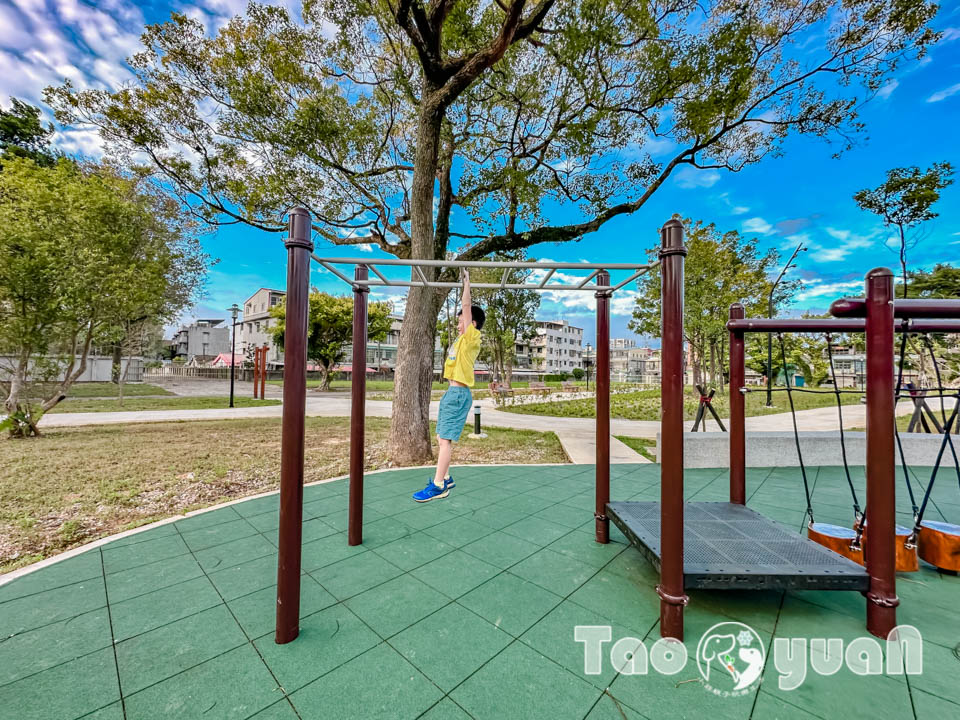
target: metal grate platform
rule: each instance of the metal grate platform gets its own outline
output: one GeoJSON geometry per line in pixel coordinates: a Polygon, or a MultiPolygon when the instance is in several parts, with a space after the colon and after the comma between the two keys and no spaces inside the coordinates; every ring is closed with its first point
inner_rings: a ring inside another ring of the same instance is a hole
{"type": "MultiPolygon", "coordinates": [[[[688,589],[799,589],[822,590],[867,590],[869,581],[865,568],[744,506],[723,502],[693,502],[685,504],[684,563],[684,587],[688,589]]],[[[660,565],[660,504],[655,502],[612,502],[607,505],[607,515],[659,571],[660,565]]]]}

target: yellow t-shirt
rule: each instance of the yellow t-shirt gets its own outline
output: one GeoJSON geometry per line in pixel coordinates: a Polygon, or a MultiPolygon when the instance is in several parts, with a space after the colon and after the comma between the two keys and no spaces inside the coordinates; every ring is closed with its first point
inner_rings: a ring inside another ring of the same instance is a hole
{"type": "Polygon", "coordinates": [[[481,339],[481,332],[472,324],[467,327],[465,332],[457,338],[450,350],[444,364],[443,378],[462,383],[472,388],[475,382],[474,373],[474,365],[480,349],[481,339]]]}

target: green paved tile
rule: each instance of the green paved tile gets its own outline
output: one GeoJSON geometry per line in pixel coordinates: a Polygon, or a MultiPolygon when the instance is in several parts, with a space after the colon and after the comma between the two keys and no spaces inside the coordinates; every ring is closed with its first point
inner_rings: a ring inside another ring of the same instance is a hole
{"type": "Polygon", "coordinates": [[[353,597],[346,601],[350,609],[355,613],[383,638],[387,638],[406,628],[450,602],[446,596],[410,575],[406,574],[353,597]]]}
{"type": "Polygon", "coordinates": [[[28,675],[39,672],[111,645],[111,637],[107,607],[96,610],[7,637],[0,641],[0,685],[15,681],[28,675]]]}
{"type": "Polygon", "coordinates": [[[458,517],[456,513],[446,510],[441,506],[437,506],[435,502],[420,504],[411,501],[414,506],[412,509],[400,512],[392,517],[413,529],[424,529],[458,517]]]}
{"type": "Polygon", "coordinates": [[[414,576],[450,598],[455,598],[471,590],[499,572],[498,568],[459,550],[456,550],[411,571],[414,576]]]}
{"type": "Polygon", "coordinates": [[[233,508],[240,516],[248,518],[252,516],[272,511],[275,515],[279,515],[279,493],[272,493],[272,494],[238,503],[232,506],[233,508]]]}
{"type": "Polygon", "coordinates": [[[364,522],[363,531],[363,543],[367,548],[372,549],[383,546],[400,538],[408,536],[415,531],[396,518],[387,517],[368,523],[364,522]]]}
{"type": "MultiPolygon", "coordinates": [[[[301,542],[305,543],[335,534],[339,531],[318,518],[314,518],[304,521],[302,528],[302,533],[301,542]]],[[[272,530],[265,533],[270,541],[275,543],[277,535],[276,527],[272,530]]]]}
{"type": "Polygon", "coordinates": [[[579,527],[586,522],[594,522],[593,513],[561,504],[557,504],[546,508],[533,515],[535,517],[559,524],[572,529],[579,527]]]}
{"type": "Polygon", "coordinates": [[[601,696],[596,704],[584,720],[651,720],[626,705],[618,698],[608,691],[601,696]]]}
{"type": "Polygon", "coordinates": [[[103,577],[98,577],[93,579],[17,598],[0,605],[0,638],[12,635],[73,617],[106,606],[106,599],[103,577]]]}
{"type": "MultiPolygon", "coordinates": [[[[249,637],[255,638],[274,630],[276,619],[276,584],[228,602],[230,608],[249,637]]],[[[301,590],[300,613],[302,618],[337,603],[336,599],[308,575],[301,575],[301,590]]]]}
{"type": "Polygon", "coordinates": [[[71,720],[108,705],[120,698],[113,649],[109,647],[9,684],[0,687],[0,715],[11,720],[71,720]],[[1,715],[10,710],[15,710],[15,714],[1,715]]]}
{"type": "Polygon", "coordinates": [[[942,718],[957,717],[960,713],[960,702],[955,701],[953,702],[930,694],[920,690],[914,689],[912,695],[917,718],[925,719],[928,718],[942,718]]]}
{"type": "Polygon", "coordinates": [[[413,569],[429,562],[453,550],[453,547],[425,533],[417,532],[417,533],[404,537],[377,548],[373,552],[405,571],[413,569]]]}
{"type": "Polygon", "coordinates": [[[249,720],[300,720],[287,699],[282,700],[252,716],[249,720]]]}
{"type": "MultiPolygon", "coordinates": [[[[521,494],[517,495],[511,495],[498,503],[504,506],[513,509],[532,514],[537,512],[556,503],[556,501],[527,494],[521,494]]],[[[517,491],[515,485],[511,485],[513,492],[517,491]]]]}
{"type": "MultiPolygon", "coordinates": [[[[960,659],[957,655],[960,651],[954,648],[949,649],[928,642],[923,645],[923,671],[921,675],[910,676],[909,680],[911,688],[915,690],[919,689],[930,694],[960,704],[960,659]]],[[[954,632],[960,635],[960,628],[954,625],[954,632]]]]}
{"type": "Polygon", "coordinates": [[[421,716],[420,720],[471,720],[470,716],[468,715],[448,697],[446,697],[434,706],[425,714],[421,716]]]}
{"type": "Polygon", "coordinates": [[[4,603],[28,595],[99,577],[103,574],[99,550],[91,550],[72,558],[66,559],[26,575],[0,586],[0,613],[4,603]]]}
{"type": "Polygon", "coordinates": [[[577,678],[547,658],[521,643],[515,642],[469,678],[451,694],[451,698],[475,718],[510,718],[521,717],[525,720],[556,720],[560,718],[583,718],[600,695],[600,691],[593,686],[577,678]]]}
{"type": "Polygon", "coordinates": [[[275,534],[279,526],[279,513],[270,511],[246,517],[247,521],[260,532],[269,535],[275,534]]]}
{"type": "Polygon", "coordinates": [[[474,521],[478,522],[491,528],[499,530],[520,520],[529,516],[525,512],[500,505],[494,505],[490,505],[476,510],[465,516],[474,521]]]}
{"type": "Polygon", "coordinates": [[[221,605],[116,644],[117,661],[122,689],[125,696],[129,695],[245,643],[245,636],[225,605],[221,605]]]}
{"type": "Polygon", "coordinates": [[[102,549],[104,567],[107,573],[117,572],[131,568],[189,553],[189,549],[185,543],[179,535],[170,535],[143,542],[117,547],[107,546],[102,549]]]}
{"type": "Polygon", "coordinates": [[[272,554],[208,574],[209,578],[225,600],[231,600],[275,584],[277,579],[277,566],[278,562],[276,554],[272,554]]]}
{"type": "Polygon", "coordinates": [[[596,568],[567,555],[560,554],[548,549],[543,549],[513,566],[511,572],[563,597],[573,592],[597,572],[596,568]]]}
{"type": "Polygon", "coordinates": [[[609,653],[612,643],[623,637],[643,638],[650,625],[631,628],[612,623],[602,616],[567,600],[554,609],[521,636],[520,640],[564,667],[573,674],[603,690],[611,683],[616,673],[609,660],[609,653]],[[584,672],[585,644],[575,639],[575,629],[577,625],[588,626],[611,626],[611,643],[604,644],[602,671],[600,675],[588,675],[584,672]]]}
{"type": "Polygon", "coordinates": [[[762,687],[756,699],[752,717],[758,720],[814,720],[819,717],[766,692],[762,687]]]}
{"type": "Polygon", "coordinates": [[[201,576],[204,572],[191,554],[186,554],[142,566],[135,567],[107,575],[106,580],[108,595],[111,603],[116,603],[140,595],[201,576]]]}
{"type": "Polygon", "coordinates": [[[123,708],[121,702],[115,702],[108,706],[82,717],[82,720],[124,720],[123,708]]]}
{"type": "Polygon", "coordinates": [[[416,718],[440,699],[442,693],[419,672],[386,644],[381,644],[292,695],[291,700],[302,718],[329,718],[330,708],[336,708],[336,720],[362,720],[416,718]]]}
{"type": "Polygon", "coordinates": [[[380,638],[343,604],[338,604],[302,619],[300,634],[294,641],[281,645],[276,644],[272,633],[257,639],[255,645],[286,692],[291,693],[366,651],[380,642],[380,638]]]}
{"type": "Polygon", "coordinates": [[[569,533],[547,546],[550,550],[573,558],[596,568],[601,568],[625,549],[623,545],[612,542],[603,544],[596,542],[594,538],[590,536],[584,537],[584,533],[569,533]]]}
{"type": "Polygon", "coordinates": [[[186,582],[118,603],[111,603],[111,613],[115,639],[119,641],[162,626],[211,607],[221,604],[221,598],[207,577],[200,577],[186,582]]]}
{"type": "Polygon", "coordinates": [[[127,720],[142,720],[157,718],[202,718],[206,720],[245,718],[276,702],[280,694],[275,683],[254,648],[246,644],[125,698],[127,720]]]}
{"type": "Polygon", "coordinates": [[[202,568],[209,573],[269,555],[275,555],[277,549],[266,538],[259,534],[249,536],[195,552],[194,556],[202,568]]]}
{"type": "Polygon", "coordinates": [[[441,541],[456,547],[461,547],[490,534],[492,530],[486,525],[461,517],[428,528],[424,532],[441,541]]]}
{"type": "Polygon", "coordinates": [[[179,532],[186,532],[201,528],[236,520],[240,516],[233,506],[229,506],[219,509],[200,513],[176,521],[176,526],[179,532]]]}
{"type": "Polygon", "coordinates": [[[539,546],[517,537],[500,531],[496,531],[478,540],[463,547],[463,551],[481,559],[499,568],[505,569],[538,551],[539,546]]]}
{"type": "Polygon", "coordinates": [[[303,544],[302,549],[302,569],[309,572],[344,559],[367,552],[368,548],[363,545],[349,546],[347,540],[347,534],[342,532],[303,544]]]}
{"type": "Polygon", "coordinates": [[[393,578],[402,573],[400,569],[385,560],[375,553],[369,551],[311,572],[312,576],[325,588],[338,599],[342,600],[362,592],[393,578]]]}
{"type": "Polygon", "coordinates": [[[459,598],[458,602],[487,620],[495,626],[515,636],[519,636],[561,602],[562,598],[529,581],[523,579],[508,572],[504,572],[459,598]]]}
{"type": "Polygon", "coordinates": [[[252,535],[258,532],[256,528],[244,519],[240,518],[236,520],[188,531],[181,531],[181,537],[190,549],[195,552],[252,535]]]}
{"type": "Polygon", "coordinates": [[[656,584],[641,576],[626,577],[603,568],[572,594],[570,599],[604,617],[628,627],[646,626],[656,621],[659,616],[659,598],[654,590],[656,584]]]}
{"type": "Polygon", "coordinates": [[[511,534],[541,546],[549,545],[570,532],[570,528],[536,517],[527,517],[515,523],[503,528],[503,532],[511,534]]]}
{"type": "Polygon", "coordinates": [[[390,644],[444,691],[448,692],[465,679],[512,641],[511,636],[459,605],[451,603],[390,639],[390,644]]]}

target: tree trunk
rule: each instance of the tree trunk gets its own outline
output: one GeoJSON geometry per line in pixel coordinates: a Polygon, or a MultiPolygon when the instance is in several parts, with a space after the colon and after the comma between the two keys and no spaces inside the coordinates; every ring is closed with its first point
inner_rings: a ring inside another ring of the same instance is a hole
{"type": "Polygon", "coordinates": [[[710,383],[711,387],[717,387],[716,357],[716,343],[714,339],[710,339],[710,383]]]}
{"type": "Polygon", "coordinates": [[[117,343],[112,346],[112,357],[111,380],[114,384],[118,384],[120,381],[123,353],[122,343],[117,343]]]}
{"type": "MultiPolygon", "coordinates": [[[[405,314],[399,337],[390,436],[390,454],[395,464],[429,464],[433,459],[429,430],[429,412],[433,375],[433,359],[437,318],[444,297],[433,288],[411,287],[408,293],[405,314]]],[[[428,85],[423,92],[417,131],[413,178],[410,193],[411,234],[412,238],[411,257],[415,259],[442,259],[445,247],[438,249],[434,232],[433,202],[438,165],[438,148],[443,111],[433,96],[436,90],[428,85]]],[[[436,269],[423,267],[424,275],[431,280],[436,277],[436,269]]]]}
{"type": "Polygon", "coordinates": [[[905,255],[906,249],[906,243],[904,229],[902,225],[899,225],[900,243],[900,251],[899,255],[903,285],[903,298],[906,299],[908,297],[906,259],[905,255]]]}

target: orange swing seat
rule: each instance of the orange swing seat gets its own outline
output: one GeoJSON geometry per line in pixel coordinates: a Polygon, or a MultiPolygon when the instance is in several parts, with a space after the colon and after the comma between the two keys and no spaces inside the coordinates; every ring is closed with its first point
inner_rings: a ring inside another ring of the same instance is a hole
{"type": "Polygon", "coordinates": [[[853,543],[856,539],[856,532],[848,527],[819,522],[808,523],[807,535],[809,539],[859,564],[864,565],[862,545],[854,548],[853,543]]]}
{"type": "MultiPolygon", "coordinates": [[[[896,523],[895,528],[895,568],[897,572],[914,572],[919,570],[919,563],[917,542],[909,542],[912,532],[909,528],[896,523]]],[[[866,545],[867,526],[865,522],[860,545],[865,549],[866,545]]],[[[859,530],[859,523],[854,523],[854,530],[859,530]]]]}
{"type": "Polygon", "coordinates": [[[921,521],[918,537],[919,555],[922,559],[940,569],[955,572],[960,572],[960,525],[938,521],[921,521]]]}

